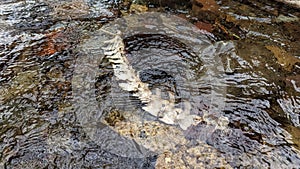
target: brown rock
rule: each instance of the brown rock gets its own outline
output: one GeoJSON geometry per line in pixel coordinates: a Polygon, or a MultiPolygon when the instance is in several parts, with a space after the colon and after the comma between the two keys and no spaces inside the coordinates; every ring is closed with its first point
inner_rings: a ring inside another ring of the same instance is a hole
{"type": "Polygon", "coordinates": [[[293,56],[284,50],[279,47],[275,46],[266,46],[266,48],[272,52],[276,58],[278,62],[285,70],[290,71],[291,71],[296,63],[300,63],[300,59],[293,56]]]}
{"type": "Polygon", "coordinates": [[[148,4],[156,5],[157,6],[162,7],[166,7],[175,8],[177,6],[186,6],[190,4],[190,0],[145,0],[144,2],[148,4]]]}
{"type": "Polygon", "coordinates": [[[148,7],[143,5],[133,4],[131,4],[130,9],[130,11],[129,9],[130,13],[140,13],[148,11],[148,7]]]}
{"type": "Polygon", "coordinates": [[[216,0],[193,0],[192,7],[192,12],[197,18],[201,20],[214,21],[220,14],[219,9],[219,5],[214,1],[216,0]]]}
{"type": "Polygon", "coordinates": [[[53,7],[53,11],[52,13],[53,17],[61,19],[71,19],[69,18],[76,19],[81,18],[89,14],[89,7],[87,3],[83,0],[72,0],[70,1],[64,1],[49,3],[50,6],[53,7]]]}
{"type": "Polygon", "coordinates": [[[212,32],[213,28],[213,26],[211,24],[203,22],[196,22],[195,25],[196,26],[200,29],[205,30],[209,32],[212,32]]]}
{"type": "Polygon", "coordinates": [[[297,75],[287,76],[286,78],[286,82],[287,86],[292,88],[296,88],[296,90],[298,89],[299,91],[300,87],[300,76],[298,73],[297,75]]]}
{"type": "Polygon", "coordinates": [[[219,8],[219,6],[216,2],[215,0],[193,0],[193,8],[198,8],[200,10],[205,11],[218,12],[219,8]]]}

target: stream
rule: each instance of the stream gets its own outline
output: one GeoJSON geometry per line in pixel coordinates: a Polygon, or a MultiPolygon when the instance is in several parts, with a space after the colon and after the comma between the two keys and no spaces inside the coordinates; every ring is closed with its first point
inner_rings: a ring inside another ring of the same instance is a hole
{"type": "Polygon", "coordinates": [[[197,0],[192,1],[176,0],[157,1],[153,0],[120,0],[116,1],[104,0],[6,0],[0,2],[0,168],[8,169],[45,168],[299,168],[300,164],[300,24],[300,8],[294,5],[268,0],[259,1],[197,0]]]}

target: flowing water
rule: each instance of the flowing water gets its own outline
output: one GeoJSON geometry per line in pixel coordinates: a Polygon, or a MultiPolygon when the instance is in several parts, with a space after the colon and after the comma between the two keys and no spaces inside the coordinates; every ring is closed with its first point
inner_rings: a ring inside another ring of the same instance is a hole
{"type": "Polygon", "coordinates": [[[299,26],[300,9],[285,4],[271,1],[210,1],[208,6],[198,3],[187,4],[182,1],[159,3],[155,1],[136,1],[139,5],[127,1],[89,0],[47,1],[7,0],[0,2],[0,168],[198,168],[298,168],[300,164],[300,114],[300,67],[299,26]],[[113,46],[117,49],[110,55],[124,57],[126,61],[108,59],[107,49],[113,46]],[[121,41],[110,41],[116,36],[120,36],[121,41]],[[125,62],[128,71],[120,71],[125,62]],[[154,13],[146,13],[146,6],[154,13]],[[134,11],[141,14],[130,15],[134,11]],[[130,88],[138,83],[138,88],[130,88]]]}

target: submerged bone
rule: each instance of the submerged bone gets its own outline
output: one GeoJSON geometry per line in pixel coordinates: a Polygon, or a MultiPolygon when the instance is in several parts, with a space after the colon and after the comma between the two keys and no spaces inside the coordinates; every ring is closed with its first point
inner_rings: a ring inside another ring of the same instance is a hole
{"type": "MultiPolygon", "coordinates": [[[[157,88],[155,94],[149,89],[147,84],[142,82],[137,75],[136,71],[130,65],[125,55],[124,48],[125,46],[122,39],[120,34],[116,34],[114,38],[104,42],[108,45],[104,48],[104,53],[112,65],[115,77],[119,81],[123,81],[118,83],[119,87],[126,91],[133,92],[133,96],[137,97],[146,105],[141,108],[146,111],[152,115],[157,117],[161,121],[168,124],[179,124],[180,127],[185,130],[194,123],[195,123],[194,118],[195,115],[190,115],[190,109],[191,107],[189,102],[185,101],[185,108],[178,108],[175,102],[175,98],[174,93],[168,92],[170,100],[162,99],[160,89],[157,88]]],[[[107,33],[112,34],[104,30],[107,33]]]]}

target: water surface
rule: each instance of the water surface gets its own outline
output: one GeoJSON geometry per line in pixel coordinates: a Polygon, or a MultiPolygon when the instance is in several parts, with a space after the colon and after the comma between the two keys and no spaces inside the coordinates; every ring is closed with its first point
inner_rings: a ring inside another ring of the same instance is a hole
{"type": "MultiPolygon", "coordinates": [[[[57,1],[17,1],[12,0],[0,2],[0,153],[0,167],[7,168],[128,168],[146,168],[178,166],[193,167],[191,166],[237,168],[295,168],[300,165],[299,140],[300,81],[299,52],[299,9],[283,4],[270,1],[257,2],[252,0],[245,3],[238,1],[217,1],[218,5],[211,9],[183,4],[169,5],[153,3],[148,6],[150,11],[159,11],[182,17],[200,28],[204,37],[197,41],[205,41],[204,54],[215,56],[216,69],[209,69],[205,69],[209,62],[203,58],[198,59],[196,49],[162,34],[139,34],[132,29],[131,36],[123,37],[129,62],[138,72],[143,82],[150,84],[150,89],[160,88],[163,92],[162,97],[169,100],[169,92],[174,93],[176,104],[184,107],[183,100],[189,100],[193,106],[191,113],[200,116],[202,122],[183,131],[178,125],[165,124],[155,117],[141,109],[142,105],[141,101],[119,87],[109,66],[102,62],[94,70],[98,75],[89,82],[95,82],[95,86],[89,86],[101,111],[106,112],[92,116],[100,119],[98,124],[91,123],[90,130],[86,130],[87,126],[83,126],[74,102],[74,77],[79,60],[87,58],[82,47],[89,41],[89,46],[97,48],[100,42],[111,37],[106,35],[97,39],[95,35],[103,34],[100,30],[122,16],[128,14],[130,6],[127,2],[83,0],[57,1]],[[183,65],[187,65],[188,74],[204,80],[187,83],[178,73],[183,65]],[[223,69],[217,75],[220,80],[213,88],[206,78],[206,74],[209,70],[213,73],[219,71],[218,66],[223,69]],[[211,92],[216,91],[217,103],[224,103],[221,108],[212,109],[211,92]],[[108,135],[120,139],[124,147],[106,140],[108,135]],[[91,136],[89,132],[97,132],[94,128],[107,130],[106,135],[97,135],[91,136]],[[103,145],[96,141],[102,137],[103,145]],[[126,147],[129,153],[123,153],[126,147]],[[154,65],[147,68],[143,65],[154,65]],[[221,9],[217,13],[214,8],[221,9]],[[168,57],[160,59],[161,55],[168,57]],[[166,70],[164,66],[172,69],[166,70]]],[[[174,34],[182,39],[193,40],[185,32],[184,25],[174,34]]],[[[90,105],[86,99],[86,109],[90,110],[90,105]]]]}

